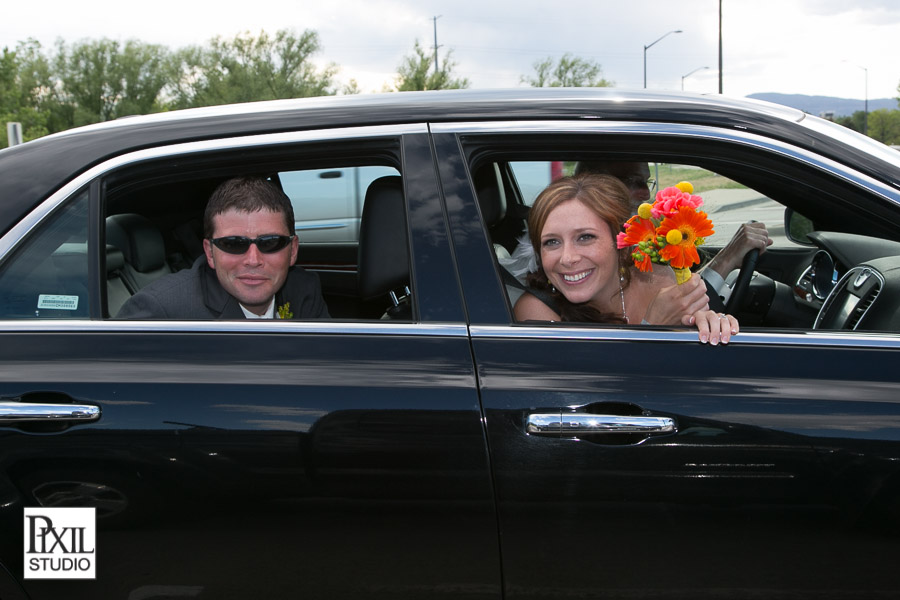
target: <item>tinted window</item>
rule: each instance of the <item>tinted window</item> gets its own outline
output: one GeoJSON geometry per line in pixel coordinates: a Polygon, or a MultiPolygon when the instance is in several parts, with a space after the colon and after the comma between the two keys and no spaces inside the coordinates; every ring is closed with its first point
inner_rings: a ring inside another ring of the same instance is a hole
{"type": "Polygon", "coordinates": [[[88,191],[84,190],[38,227],[38,231],[26,240],[0,270],[0,317],[7,319],[34,318],[86,318],[89,314],[88,277],[88,191]]]}
{"type": "Polygon", "coordinates": [[[357,242],[359,238],[359,224],[367,188],[372,181],[385,175],[400,175],[393,167],[373,166],[360,166],[283,172],[279,173],[282,186],[294,206],[297,233],[301,244],[318,243],[357,242]]]}

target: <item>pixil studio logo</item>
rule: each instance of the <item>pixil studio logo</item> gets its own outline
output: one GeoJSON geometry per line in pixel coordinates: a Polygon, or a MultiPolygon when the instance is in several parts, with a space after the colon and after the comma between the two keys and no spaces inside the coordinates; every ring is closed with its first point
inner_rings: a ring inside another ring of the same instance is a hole
{"type": "Polygon", "coordinates": [[[24,579],[96,579],[95,535],[96,531],[96,508],[43,508],[25,507],[24,512],[24,579]]]}

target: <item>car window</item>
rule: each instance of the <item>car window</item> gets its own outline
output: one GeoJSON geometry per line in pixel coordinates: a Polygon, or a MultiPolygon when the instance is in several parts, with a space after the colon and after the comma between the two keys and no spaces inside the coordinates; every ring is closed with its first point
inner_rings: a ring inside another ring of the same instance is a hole
{"type": "Polygon", "coordinates": [[[785,207],[757,190],[710,170],[698,166],[667,163],[650,163],[651,178],[655,180],[655,189],[660,190],[677,184],[682,181],[689,181],[693,186],[695,194],[703,198],[703,209],[714,223],[715,233],[705,239],[710,247],[723,247],[730,241],[741,224],[751,221],[755,221],[767,224],[769,235],[776,246],[788,247],[797,245],[785,236],[783,227],[785,207]]]}
{"type": "Polygon", "coordinates": [[[0,319],[118,317],[123,306],[136,294],[160,280],[204,262],[203,216],[206,203],[217,186],[230,177],[247,175],[266,178],[282,188],[292,201],[300,247],[295,267],[315,275],[328,315],[334,319],[412,319],[412,283],[409,274],[408,232],[397,142],[393,140],[300,145],[290,154],[282,147],[178,156],[178,160],[154,159],[125,164],[100,175],[100,223],[90,226],[89,194],[85,191],[62,201],[51,216],[44,217],[0,267],[0,319]],[[388,220],[375,216],[381,224],[369,235],[365,253],[360,250],[360,233],[367,190],[378,181],[380,204],[395,206],[388,220]],[[371,147],[374,159],[369,163],[360,160],[362,146],[371,147]],[[93,242],[106,249],[92,262],[89,257],[93,242]],[[389,249],[391,269],[378,269],[389,249]],[[106,271],[92,279],[91,264],[106,271]],[[102,233],[104,242],[90,237],[90,231],[102,233]]]}
{"type": "MultiPolygon", "coordinates": [[[[845,184],[847,176],[793,162],[761,150],[739,157],[723,156],[720,148],[699,149],[692,144],[680,160],[672,160],[676,152],[666,152],[667,160],[655,160],[651,153],[641,156],[629,152],[624,162],[646,163],[649,173],[644,197],[652,202],[655,192],[683,181],[691,182],[716,233],[705,237],[700,252],[703,262],[693,270],[700,273],[735,237],[744,222],[764,223],[771,244],[760,257],[744,293],[736,296],[741,308],[727,304],[738,278],[740,261],[724,273],[725,284],[716,284],[719,295],[741,320],[742,328],[757,326],[809,330],[813,329],[887,331],[899,331],[900,282],[892,275],[900,265],[900,233],[891,227],[890,213],[897,208],[863,189],[845,184]]],[[[537,267],[526,234],[527,212],[540,190],[558,177],[574,174],[580,163],[616,160],[608,148],[600,161],[595,156],[557,150],[548,152],[548,160],[534,161],[535,150],[528,151],[528,161],[500,157],[485,166],[484,147],[472,169],[481,180],[476,188],[487,232],[493,244],[498,275],[504,284],[511,309],[528,285],[528,273],[537,267]],[[493,176],[495,191],[484,183],[493,176]],[[502,202],[498,210],[487,206],[497,201],[502,202]]]]}
{"type": "Polygon", "coordinates": [[[284,191],[292,201],[296,219],[296,230],[301,244],[350,242],[355,244],[359,238],[359,224],[368,185],[380,177],[400,174],[395,168],[383,166],[355,166],[280,172],[278,176],[284,191]]]}
{"type": "MultiPolygon", "coordinates": [[[[706,239],[712,247],[725,246],[742,222],[752,221],[781,224],[784,219],[784,207],[760,192],[713,171],[692,165],[652,162],[647,163],[650,171],[650,194],[683,181],[689,181],[694,185],[695,193],[704,197],[705,211],[710,214],[716,225],[716,233],[706,239]]],[[[524,204],[530,207],[539,193],[557,177],[575,174],[576,161],[511,161],[509,165],[524,204]]],[[[770,233],[775,244],[779,246],[794,245],[785,234],[782,227],[775,227],[770,233]]]]}
{"type": "Polygon", "coordinates": [[[38,230],[26,238],[17,250],[0,268],[0,319],[61,319],[84,318],[89,315],[88,250],[88,212],[89,194],[85,189],[47,219],[38,230]]]}
{"type": "MultiPolygon", "coordinates": [[[[317,276],[330,318],[351,319],[409,318],[410,281],[408,275],[408,250],[402,246],[404,269],[394,269],[389,274],[396,279],[387,287],[380,287],[363,276],[376,270],[371,266],[379,260],[378,249],[367,251],[367,260],[360,264],[360,231],[366,195],[373,182],[396,180],[396,193],[402,203],[401,175],[397,167],[381,164],[348,164],[337,156],[329,166],[327,156],[303,154],[272,169],[265,162],[255,165],[250,161],[228,169],[191,168],[189,163],[183,172],[165,181],[140,173],[135,181],[124,173],[116,175],[110,189],[106,222],[108,243],[124,251],[122,278],[129,289],[123,298],[112,285],[107,289],[109,316],[116,316],[122,304],[156,279],[189,268],[197,262],[206,260],[203,248],[203,213],[209,197],[220,183],[239,174],[262,175],[280,187],[290,199],[294,210],[296,233],[300,242],[296,266],[317,276]],[[400,305],[405,307],[403,311],[387,313],[400,305]]],[[[402,212],[389,229],[382,227],[373,235],[390,238],[384,245],[408,239],[402,212]]],[[[231,162],[223,158],[222,167],[231,162]]]]}

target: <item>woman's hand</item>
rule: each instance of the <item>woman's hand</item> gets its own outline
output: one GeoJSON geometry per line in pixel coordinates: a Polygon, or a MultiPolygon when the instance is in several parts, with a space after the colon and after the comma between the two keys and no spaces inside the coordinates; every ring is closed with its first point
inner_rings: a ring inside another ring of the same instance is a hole
{"type": "Polygon", "coordinates": [[[723,344],[728,344],[732,335],[736,335],[739,331],[739,324],[736,318],[730,315],[720,313],[710,310],[702,310],[695,313],[689,317],[689,322],[685,325],[694,325],[698,328],[699,339],[701,343],[709,343],[714,346],[721,342],[723,344]]]}
{"type": "Polygon", "coordinates": [[[653,299],[648,306],[643,319],[649,323],[663,325],[693,325],[695,321],[695,315],[699,312],[708,311],[709,307],[706,286],[701,277],[695,274],[687,281],[681,285],[677,284],[661,289],[653,299]]]}

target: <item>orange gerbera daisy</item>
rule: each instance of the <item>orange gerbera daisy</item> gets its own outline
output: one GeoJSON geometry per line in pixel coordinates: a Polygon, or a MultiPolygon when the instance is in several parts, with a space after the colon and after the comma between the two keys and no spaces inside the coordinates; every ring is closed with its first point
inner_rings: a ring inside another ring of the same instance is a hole
{"type": "Polygon", "coordinates": [[[631,257],[636,267],[641,271],[645,272],[652,271],[652,258],[647,252],[648,243],[652,244],[656,236],[656,230],[652,221],[635,215],[624,224],[625,231],[617,234],[617,248],[634,247],[631,257]]]}
{"type": "Polygon", "coordinates": [[[657,230],[657,235],[666,236],[672,230],[677,229],[681,234],[681,242],[673,244],[668,244],[660,250],[660,257],[665,260],[674,268],[688,268],[701,261],[695,246],[703,242],[704,238],[714,233],[712,222],[708,219],[706,213],[689,207],[681,207],[676,213],[665,218],[657,230]]]}
{"type": "Polygon", "coordinates": [[[656,230],[651,220],[647,219],[643,219],[636,215],[630,218],[624,225],[624,234],[620,233],[617,237],[617,246],[619,249],[638,244],[642,242],[654,240],[656,236],[656,230]]]}

